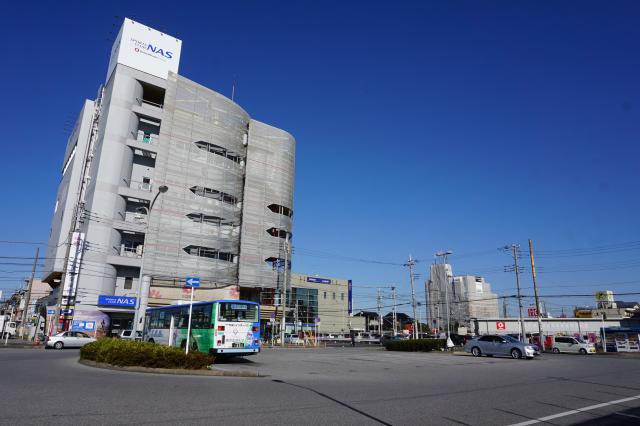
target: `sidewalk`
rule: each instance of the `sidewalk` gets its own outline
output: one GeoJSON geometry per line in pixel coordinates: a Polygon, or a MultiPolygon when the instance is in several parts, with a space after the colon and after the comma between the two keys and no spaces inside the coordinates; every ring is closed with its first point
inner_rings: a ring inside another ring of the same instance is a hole
{"type": "Polygon", "coordinates": [[[37,344],[29,340],[19,339],[17,338],[13,339],[9,338],[5,347],[5,339],[0,340],[0,349],[5,348],[18,348],[22,349],[31,348],[36,349],[44,347],[43,343],[37,344]]]}

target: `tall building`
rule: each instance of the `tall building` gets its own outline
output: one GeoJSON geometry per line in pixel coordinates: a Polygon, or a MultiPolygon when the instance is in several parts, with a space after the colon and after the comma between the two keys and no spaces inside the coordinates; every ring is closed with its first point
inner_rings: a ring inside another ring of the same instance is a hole
{"type": "Polygon", "coordinates": [[[286,261],[292,228],[295,139],[285,131],[255,120],[233,100],[178,74],[182,41],[126,18],[112,49],[106,79],[95,100],[85,100],[66,147],[52,223],[44,280],[55,287],[64,282],[59,300],[61,312],[59,327],[84,327],[85,331],[103,333],[109,330],[131,328],[135,306],[142,314],[148,305],[169,304],[186,298],[185,277],[198,276],[202,284],[195,294],[196,300],[245,298],[259,302],[262,289],[282,288],[285,269],[290,270],[290,260],[286,261]]]}
{"type": "Polygon", "coordinates": [[[432,328],[442,331],[447,330],[447,320],[450,319],[452,333],[457,332],[456,326],[470,327],[471,318],[497,318],[499,315],[497,295],[491,291],[491,286],[484,278],[477,276],[453,276],[451,264],[433,264],[431,268],[431,277],[428,283],[428,303],[429,321],[432,328]]]}
{"type": "Polygon", "coordinates": [[[456,320],[463,326],[469,327],[471,318],[495,318],[499,316],[499,307],[497,295],[491,291],[491,286],[483,277],[466,275],[468,276],[455,276],[453,279],[453,285],[454,301],[456,301],[456,320]]]}

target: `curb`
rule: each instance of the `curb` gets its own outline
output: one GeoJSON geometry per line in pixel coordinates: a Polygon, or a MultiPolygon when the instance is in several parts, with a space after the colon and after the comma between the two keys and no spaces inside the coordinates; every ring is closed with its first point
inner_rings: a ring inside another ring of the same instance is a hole
{"type": "Polygon", "coordinates": [[[175,369],[153,368],[134,366],[116,366],[106,363],[102,363],[94,361],[79,359],[78,362],[86,366],[103,369],[128,372],[161,374],[176,375],[201,376],[248,377],[264,377],[253,371],[234,371],[214,369],[215,370],[197,370],[175,369]]]}
{"type": "Polygon", "coordinates": [[[44,345],[0,345],[0,349],[44,349],[44,345]]]}

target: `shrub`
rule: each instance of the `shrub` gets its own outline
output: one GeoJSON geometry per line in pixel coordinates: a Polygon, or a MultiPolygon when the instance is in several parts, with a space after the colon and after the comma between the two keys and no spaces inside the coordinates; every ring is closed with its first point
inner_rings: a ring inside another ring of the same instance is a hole
{"type": "Polygon", "coordinates": [[[446,346],[446,339],[413,339],[411,340],[396,340],[388,341],[384,343],[386,350],[395,351],[414,351],[429,352],[435,350],[443,350],[446,346]]]}
{"type": "Polygon", "coordinates": [[[79,358],[119,366],[139,366],[151,368],[190,369],[203,369],[214,363],[215,357],[201,352],[190,352],[187,356],[182,349],[146,342],[109,338],[105,338],[82,346],[79,358]]]}

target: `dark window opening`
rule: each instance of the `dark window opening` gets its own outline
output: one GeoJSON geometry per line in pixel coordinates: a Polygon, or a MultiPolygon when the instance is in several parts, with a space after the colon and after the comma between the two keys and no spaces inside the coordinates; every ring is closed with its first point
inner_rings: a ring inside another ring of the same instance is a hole
{"type": "Polygon", "coordinates": [[[142,99],[137,99],[140,104],[147,104],[161,108],[163,108],[165,95],[165,89],[145,82],[139,81],[139,82],[142,87],[142,99]]]}
{"type": "Polygon", "coordinates": [[[237,197],[214,189],[200,186],[194,186],[190,188],[190,189],[194,194],[200,196],[218,200],[222,201],[228,204],[237,204],[237,197]]]}
{"type": "Polygon", "coordinates": [[[207,215],[200,213],[191,213],[186,215],[189,219],[195,222],[199,223],[203,223],[215,225],[219,226],[223,225],[232,226],[234,225],[233,221],[229,221],[224,219],[220,217],[207,215]]]}
{"type": "Polygon", "coordinates": [[[199,246],[190,245],[182,249],[187,253],[191,255],[230,262],[233,262],[234,256],[232,253],[222,252],[214,248],[199,246]]]}
{"type": "Polygon", "coordinates": [[[275,204],[269,204],[268,209],[275,213],[281,214],[290,217],[292,217],[293,213],[291,209],[287,207],[281,205],[275,204]]]}
{"type": "Polygon", "coordinates": [[[285,230],[273,227],[265,231],[268,233],[272,236],[282,238],[286,238],[288,234],[291,239],[291,233],[289,233],[285,230]]]}
{"type": "MultiPolygon", "coordinates": [[[[284,259],[280,258],[272,257],[270,257],[266,259],[265,260],[266,265],[273,270],[279,270],[283,268],[285,264],[285,263],[284,259]]],[[[291,268],[291,262],[289,259],[288,264],[290,270],[291,268]]]]}
{"type": "Polygon", "coordinates": [[[195,142],[196,146],[201,149],[209,152],[226,158],[234,162],[239,164],[243,161],[243,157],[236,153],[220,146],[208,142],[202,141],[195,142]]]}
{"type": "Polygon", "coordinates": [[[124,284],[124,289],[132,289],[132,285],[133,279],[132,277],[125,277],[124,284]]]}

